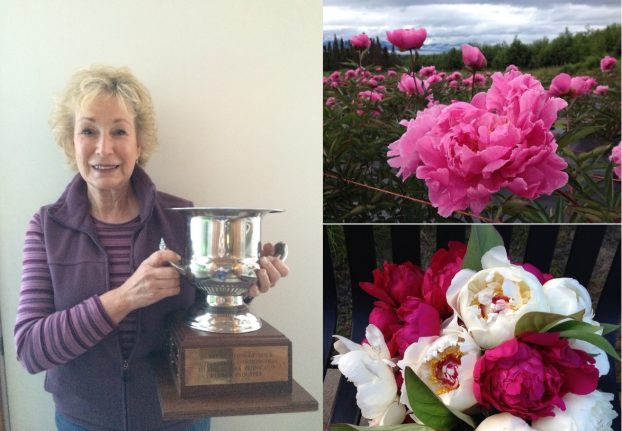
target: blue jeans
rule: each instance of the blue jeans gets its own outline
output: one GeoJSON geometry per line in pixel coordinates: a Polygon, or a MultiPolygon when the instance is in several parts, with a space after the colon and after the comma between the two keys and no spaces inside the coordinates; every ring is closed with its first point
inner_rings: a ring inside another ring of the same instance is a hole
{"type": "MultiPolygon", "coordinates": [[[[56,426],[58,431],[89,431],[88,429],[74,423],[64,416],[57,412],[56,411],[55,418],[56,426]]],[[[210,431],[210,418],[205,418],[203,419],[197,420],[188,428],[184,431],[210,431]]]]}

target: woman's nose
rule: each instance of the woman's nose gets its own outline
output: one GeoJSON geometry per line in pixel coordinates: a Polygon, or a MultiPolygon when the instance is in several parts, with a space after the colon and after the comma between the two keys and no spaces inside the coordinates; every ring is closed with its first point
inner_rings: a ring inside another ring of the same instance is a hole
{"type": "Polygon", "coordinates": [[[104,156],[108,155],[112,153],[113,146],[113,142],[111,138],[106,133],[102,133],[97,143],[96,151],[98,155],[104,156]]]}

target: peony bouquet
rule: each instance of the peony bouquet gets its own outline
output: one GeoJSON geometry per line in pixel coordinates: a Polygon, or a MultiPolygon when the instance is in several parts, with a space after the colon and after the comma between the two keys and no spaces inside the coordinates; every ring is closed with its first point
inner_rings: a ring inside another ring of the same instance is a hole
{"type": "MultiPolygon", "coordinates": [[[[388,263],[374,271],[374,283],[359,283],[366,292],[378,299],[370,315],[365,340],[360,344],[336,335],[334,364],[357,387],[357,403],[372,429],[398,431],[473,429],[478,431],[525,430],[551,431],[570,430],[592,431],[610,430],[612,421],[617,415],[612,406],[613,395],[597,390],[599,377],[609,372],[608,354],[620,361],[619,355],[602,335],[615,330],[619,326],[596,322],[588,290],[575,280],[544,274],[532,265],[511,263],[500,236],[491,225],[472,226],[468,247],[460,242],[449,243],[449,248],[436,251],[426,272],[410,262],[398,265],[388,263]]],[[[332,430],[370,429],[346,424],[331,425],[332,430]]]]}

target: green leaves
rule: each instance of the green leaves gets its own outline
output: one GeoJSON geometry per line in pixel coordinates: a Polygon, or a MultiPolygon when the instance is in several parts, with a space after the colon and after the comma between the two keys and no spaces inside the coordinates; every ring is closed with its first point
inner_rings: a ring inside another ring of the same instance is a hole
{"type": "Polygon", "coordinates": [[[471,418],[465,415],[459,417],[446,406],[443,403],[414,372],[410,367],[405,368],[405,380],[407,393],[409,401],[415,415],[418,419],[426,425],[438,430],[450,429],[460,423],[461,420],[467,423],[474,428],[475,424],[471,418]]]}
{"type": "Polygon", "coordinates": [[[568,316],[553,313],[541,312],[529,312],[523,315],[518,321],[515,327],[514,335],[517,336],[525,332],[547,332],[557,323],[563,320],[569,319],[579,320],[583,317],[584,311],[579,312],[568,316]]]}
{"type": "Polygon", "coordinates": [[[602,329],[604,334],[614,331],[619,327],[618,325],[604,324],[600,326],[593,325],[579,320],[583,317],[584,311],[566,316],[553,313],[537,312],[531,312],[527,313],[520,318],[515,327],[515,337],[525,332],[559,332],[561,337],[572,339],[576,339],[585,341],[601,349],[611,356],[619,361],[621,360],[620,356],[607,340],[603,336],[595,333],[602,329]]]}
{"type": "Polygon", "coordinates": [[[482,270],[481,260],[482,256],[493,247],[504,245],[502,238],[493,226],[487,224],[485,225],[472,225],[466,254],[463,261],[462,268],[477,271],[482,270]]]}

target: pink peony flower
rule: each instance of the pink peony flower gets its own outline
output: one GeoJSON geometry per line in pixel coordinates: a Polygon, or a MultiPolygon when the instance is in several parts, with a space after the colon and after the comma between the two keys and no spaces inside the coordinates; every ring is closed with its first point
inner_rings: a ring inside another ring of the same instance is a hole
{"type": "Polygon", "coordinates": [[[371,41],[368,36],[364,33],[357,35],[351,37],[350,42],[352,46],[353,47],[358,50],[364,50],[370,48],[371,44],[371,41]]]}
{"type": "Polygon", "coordinates": [[[377,102],[381,101],[384,97],[385,96],[381,93],[375,91],[371,91],[367,90],[369,91],[358,92],[359,99],[364,99],[369,100],[372,102],[377,102]]]}
{"type": "Polygon", "coordinates": [[[397,340],[394,338],[394,334],[401,328],[403,324],[399,319],[397,315],[397,309],[385,302],[381,301],[376,301],[369,317],[369,323],[374,325],[379,328],[383,335],[389,349],[391,357],[395,357],[398,352],[397,340]]]}
{"type": "Polygon", "coordinates": [[[451,81],[453,80],[457,80],[462,78],[462,74],[460,72],[456,71],[454,71],[446,78],[451,81]]]}
{"type": "Polygon", "coordinates": [[[549,94],[552,96],[562,96],[566,94],[570,91],[571,79],[570,75],[565,73],[561,73],[556,76],[552,79],[549,89],[549,94]]]}
{"type": "Polygon", "coordinates": [[[428,87],[438,82],[442,82],[442,77],[438,74],[433,74],[424,81],[427,88],[428,87]]]}
{"type": "Polygon", "coordinates": [[[398,82],[398,87],[399,91],[403,92],[410,96],[414,95],[415,93],[419,95],[423,95],[424,91],[421,80],[415,76],[414,79],[411,75],[404,73],[401,77],[399,84],[398,82]]]}
{"type": "Polygon", "coordinates": [[[449,87],[453,89],[457,89],[459,86],[459,82],[456,80],[451,80],[453,81],[449,81],[449,87]]]}
{"type": "Polygon", "coordinates": [[[448,243],[448,249],[442,248],[435,252],[431,259],[430,263],[424,274],[422,289],[422,294],[425,302],[435,307],[439,313],[442,319],[446,318],[452,315],[453,311],[447,303],[446,293],[453,278],[461,269],[462,262],[466,252],[466,244],[459,242],[452,241],[448,243]]]}
{"type": "Polygon", "coordinates": [[[621,154],[622,142],[621,142],[616,146],[614,147],[612,151],[610,156],[610,160],[614,163],[614,171],[615,175],[619,178],[622,178],[621,171],[621,154]]]}
{"type": "Polygon", "coordinates": [[[479,48],[466,44],[461,45],[462,52],[462,56],[463,62],[465,66],[473,70],[480,70],[486,67],[487,64],[486,59],[482,53],[479,48]]]}
{"type": "Polygon", "coordinates": [[[412,28],[413,29],[398,29],[391,31],[387,31],[387,39],[400,50],[403,51],[421,48],[427,36],[425,28],[416,29],[412,28]]]}
{"type": "Polygon", "coordinates": [[[348,69],[345,73],[345,79],[347,79],[347,80],[355,78],[357,75],[356,71],[352,69],[348,69]]]}
{"type": "Polygon", "coordinates": [[[325,106],[329,107],[333,107],[331,106],[335,105],[336,101],[335,97],[329,97],[326,99],[325,106]]]}
{"type": "Polygon", "coordinates": [[[397,308],[410,296],[420,298],[423,278],[423,271],[411,262],[407,262],[400,264],[393,264],[385,261],[382,269],[376,268],[373,272],[373,283],[365,282],[358,283],[362,289],[372,296],[396,308],[397,308]]]}
{"type": "Polygon", "coordinates": [[[388,70],[387,73],[387,77],[393,77],[397,75],[397,72],[394,70],[388,70]]]}
{"type": "Polygon", "coordinates": [[[397,175],[404,180],[413,175],[426,182],[429,198],[442,216],[447,217],[454,211],[469,208],[478,215],[487,205],[491,195],[506,187],[513,193],[531,200],[543,194],[549,194],[567,183],[568,177],[563,170],[567,165],[563,159],[555,154],[557,145],[550,129],[557,117],[557,112],[568,105],[559,98],[551,98],[536,79],[529,75],[514,71],[505,74],[497,73],[492,75],[493,84],[487,93],[478,93],[471,103],[455,102],[448,106],[438,104],[421,111],[415,120],[400,122],[408,128],[401,138],[389,145],[389,165],[399,169],[397,175]]]}
{"type": "Polygon", "coordinates": [[[434,65],[430,66],[422,67],[419,71],[420,76],[423,78],[427,78],[431,76],[436,74],[436,69],[434,65]]]}
{"type": "Polygon", "coordinates": [[[424,302],[420,298],[409,297],[400,307],[397,311],[397,315],[403,323],[401,327],[394,334],[390,342],[396,346],[399,357],[403,357],[406,349],[421,337],[440,335],[440,319],[438,311],[432,306],[424,302]]]}
{"type": "Polygon", "coordinates": [[[602,95],[608,92],[609,90],[609,86],[605,85],[599,85],[595,88],[594,93],[597,95],[602,95]]]}
{"type": "Polygon", "coordinates": [[[609,72],[613,70],[614,69],[617,62],[616,58],[610,56],[606,56],[601,59],[600,64],[600,68],[602,72],[609,72]]]}
{"type": "Polygon", "coordinates": [[[505,72],[515,71],[519,71],[519,68],[513,64],[511,64],[506,67],[505,72]]]}
{"type": "Polygon", "coordinates": [[[596,80],[594,78],[587,76],[578,76],[572,78],[570,84],[570,92],[573,98],[589,94],[593,91],[592,90],[596,84],[596,80]]]}
{"type": "Polygon", "coordinates": [[[595,390],[598,382],[598,370],[593,366],[594,358],[582,351],[569,348],[567,339],[559,337],[559,333],[527,333],[518,339],[514,338],[486,351],[476,364],[474,371],[474,391],[477,401],[485,407],[512,414],[526,420],[536,420],[541,417],[552,416],[554,407],[566,410],[562,397],[568,393],[584,395],[595,390]]]}

